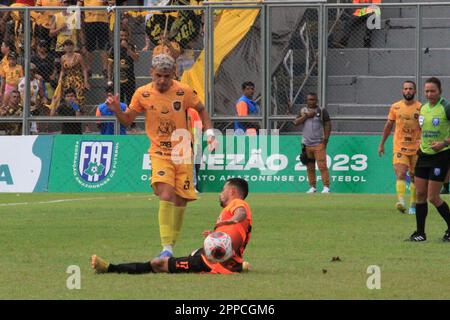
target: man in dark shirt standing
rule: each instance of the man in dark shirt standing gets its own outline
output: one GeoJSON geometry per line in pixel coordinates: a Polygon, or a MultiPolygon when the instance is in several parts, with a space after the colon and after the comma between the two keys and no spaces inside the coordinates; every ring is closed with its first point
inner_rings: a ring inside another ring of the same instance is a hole
{"type": "MultiPolygon", "coordinates": [[[[58,107],[56,111],[56,115],[61,116],[81,116],[80,106],[76,102],[76,91],[72,88],[67,88],[64,93],[64,101],[58,107]]],[[[82,123],[73,123],[62,123],[61,134],[82,134],[82,123]]]]}
{"type": "Polygon", "coordinates": [[[309,93],[307,96],[307,106],[301,109],[300,116],[293,121],[294,125],[304,124],[302,135],[303,135],[302,144],[305,145],[307,157],[307,171],[310,188],[307,193],[316,193],[316,185],[315,162],[320,170],[323,184],[323,189],[322,193],[330,193],[330,177],[326,162],[326,148],[331,131],[331,123],[329,115],[326,109],[318,108],[317,101],[317,93],[309,93]]]}
{"type": "MultiPolygon", "coordinates": [[[[121,101],[128,105],[131,101],[131,98],[134,93],[136,88],[135,79],[134,64],[139,58],[139,54],[137,53],[136,46],[132,44],[128,41],[129,36],[127,30],[121,30],[120,33],[120,101],[121,101]]],[[[108,86],[112,86],[113,65],[114,59],[114,48],[112,47],[109,52],[108,75],[108,86]]]]}

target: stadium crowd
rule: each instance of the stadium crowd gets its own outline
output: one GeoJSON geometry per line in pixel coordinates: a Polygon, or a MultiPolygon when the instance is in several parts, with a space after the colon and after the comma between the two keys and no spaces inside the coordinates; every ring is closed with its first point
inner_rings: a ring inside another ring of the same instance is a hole
{"type": "MultiPolygon", "coordinates": [[[[111,6],[127,6],[129,1],[97,0],[17,0],[15,1],[3,1],[0,6],[9,6],[11,10],[0,12],[0,41],[1,45],[0,66],[0,116],[22,116],[25,93],[25,55],[24,12],[13,8],[28,6],[49,6],[54,7],[85,6],[106,6],[104,11],[82,11],[81,15],[66,9],[59,11],[31,11],[31,37],[29,73],[30,79],[30,115],[41,116],[112,115],[102,104],[105,96],[90,89],[100,88],[102,92],[114,84],[114,38],[115,11],[105,9],[111,6]],[[96,74],[92,73],[96,54],[101,60],[101,71],[96,74]],[[68,103],[66,96],[76,95],[72,102],[68,103]],[[19,100],[15,99],[19,91],[19,100]]],[[[192,44],[203,31],[201,12],[181,11],[164,14],[158,14],[148,11],[129,11],[121,13],[120,38],[120,99],[127,107],[136,88],[135,63],[139,60],[141,52],[151,51],[152,55],[163,53],[169,54],[181,62],[186,61],[186,55],[191,57],[193,64],[192,44]],[[133,42],[142,34],[144,44],[139,49],[133,42]],[[183,25],[190,25],[189,31],[184,30],[183,25]]],[[[30,133],[35,134],[42,132],[59,132],[78,134],[92,131],[92,125],[87,125],[83,129],[79,123],[69,123],[58,126],[32,123],[30,133]]],[[[176,5],[199,4],[194,0],[150,1],[144,0],[132,4],[150,6],[172,4],[176,5]]],[[[21,124],[0,124],[0,132],[5,135],[20,132],[21,124]]],[[[113,126],[110,122],[96,125],[102,134],[111,134],[113,126]]],[[[187,63],[183,63],[179,67],[178,77],[187,63]]],[[[125,129],[121,127],[120,134],[125,134],[125,129]]]]}

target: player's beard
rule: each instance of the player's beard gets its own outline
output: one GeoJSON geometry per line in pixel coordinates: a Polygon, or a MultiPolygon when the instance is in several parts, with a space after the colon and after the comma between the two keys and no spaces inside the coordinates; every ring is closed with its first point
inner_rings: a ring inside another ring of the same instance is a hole
{"type": "Polygon", "coordinates": [[[219,195],[219,202],[221,207],[224,208],[226,206],[224,202],[220,197],[219,195]]]}
{"type": "Polygon", "coordinates": [[[407,101],[412,101],[414,99],[415,95],[413,94],[405,94],[407,95],[403,95],[404,99],[407,101]]]}

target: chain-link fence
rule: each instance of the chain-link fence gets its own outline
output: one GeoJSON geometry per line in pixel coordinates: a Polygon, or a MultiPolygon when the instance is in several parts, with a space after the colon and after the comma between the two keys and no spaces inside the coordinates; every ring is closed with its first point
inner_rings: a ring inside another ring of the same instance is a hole
{"type": "Polygon", "coordinates": [[[216,128],[221,130],[234,129],[251,134],[261,128],[279,129],[283,133],[298,133],[300,128],[291,122],[299,113],[308,93],[318,93],[320,106],[328,109],[333,121],[333,131],[345,133],[380,133],[390,104],[401,99],[401,85],[404,80],[415,80],[418,85],[417,99],[422,99],[421,86],[425,78],[432,75],[440,77],[445,88],[448,81],[447,58],[450,3],[397,4],[385,2],[376,6],[367,5],[279,2],[237,4],[170,1],[167,6],[152,7],[116,6],[115,1],[80,1],[38,0],[35,7],[0,7],[1,78],[0,134],[91,134],[144,133],[144,121],[142,116],[129,128],[122,128],[109,109],[102,105],[108,94],[119,92],[123,108],[127,107],[136,88],[150,82],[151,56],[164,51],[177,59],[177,78],[193,87],[206,105],[216,128]],[[249,82],[254,90],[247,92],[249,82]]]}

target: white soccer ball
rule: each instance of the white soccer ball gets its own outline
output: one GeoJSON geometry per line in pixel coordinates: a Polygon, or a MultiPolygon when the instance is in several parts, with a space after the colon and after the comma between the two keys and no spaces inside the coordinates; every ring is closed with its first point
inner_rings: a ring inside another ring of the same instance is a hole
{"type": "Polygon", "coordinates": [[[213,232],[206,237],[204,241],[204,248],[206,256],[208,260],[215,263],[219,262],[223,262],[231,258],[233,254],[232,242],[231,238],[228,234],[221,232],[213,232]]]}

